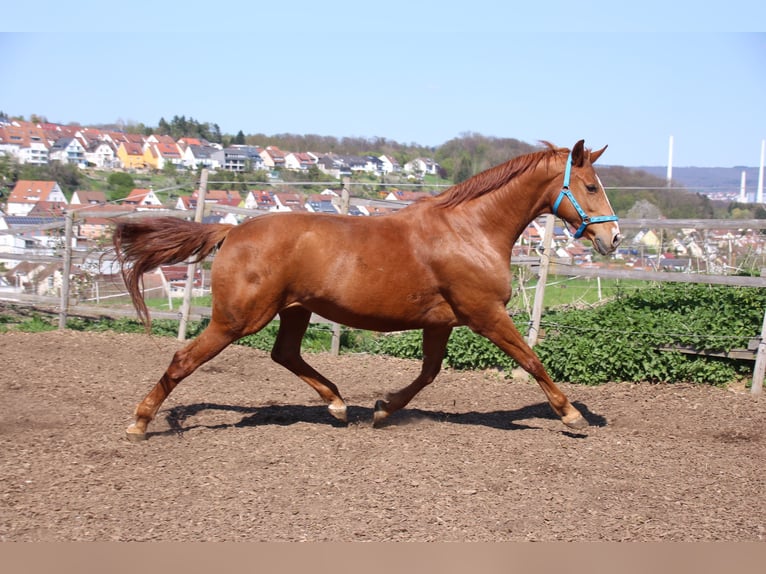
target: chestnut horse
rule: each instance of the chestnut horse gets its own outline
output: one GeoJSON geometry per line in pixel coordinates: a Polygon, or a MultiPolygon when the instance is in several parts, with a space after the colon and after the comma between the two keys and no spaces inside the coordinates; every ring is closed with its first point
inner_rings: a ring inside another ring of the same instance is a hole
{"type": "Polygon", "coordinates": [[[135,308],[148,329],[150,319],[142,294],[142,275],[161,265],[203,259],[219,246],[212,268],[212,319],[202,333],[174,355],[168,369],[135,410],[135,422],[126,429],[130,439],[145,439],[147,427],[170,392],[192,372],[237,339],[260,330],[279,314],[280,324],[271,357],[310,385],[325,401],[332,416],[346,422],[346,405],[336,386],[304,361],[299,350],[312,313],[354,328],[384,332],[423,329],[423,364],[414,382],[376,402],[373,425],[406,406],[421,389],[432,382],[440,370],[452,328],[464,325],[493,342],[536,379],[553,409],[567,427],[583,428],[589,424],[558,388],[513,323],[505,307],[511,296],[510,260],[513,244],[529,223],[542,214],[553,212],[576,229],[575,236],[588,238],[600,254],[612,253],[622,240],[616,219],[593,165],[606,148],[592,152],[580,141],[570,150],[545,143],[545,149],[507,161],[450,188],[389,215],[365,218],[309,213],[272,213],[236,225],[195,223],[168,217],[116,223],[113,244],[135,308]]]}

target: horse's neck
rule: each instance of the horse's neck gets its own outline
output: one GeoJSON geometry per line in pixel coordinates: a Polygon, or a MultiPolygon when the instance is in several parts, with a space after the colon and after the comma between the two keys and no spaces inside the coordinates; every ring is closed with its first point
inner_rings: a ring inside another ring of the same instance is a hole
{"type": "Polygon", "coordinates": [[[503,237],[499,240],[512,246],[518,238],[532,221],[544,213],[551,211],[545,197],[545,190],[549,182],[540,178],[529,178],[522,176],[509,182],[500,188],[477,199],[472,208],[477,210],[484,222],[484,227],[503,237]]]}

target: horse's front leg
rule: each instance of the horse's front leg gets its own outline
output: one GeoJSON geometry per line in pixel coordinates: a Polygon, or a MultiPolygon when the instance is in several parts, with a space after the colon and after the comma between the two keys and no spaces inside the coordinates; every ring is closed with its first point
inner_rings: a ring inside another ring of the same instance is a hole
{"type": "Polygon", "coordinates": [[[440,371],[445,354],[448,340],[451,333],[451,327],[423,329],[423,342],[422,347],[424,356],[420,374],[412,383],[397,392],[387,395],[385,401],[381,400],[376,402],[374,413],[374,425],[378,425],[392,413],[406,406],[419,391],[434,380],[440,371]]]}
{"type": "Polygon", "coordinates": [[[471,327],[474,331],[486,337],[512,358],[531,375],[535,378],[545,394],[551,407],[566,426],[575,429],[581,429],[589,426],[588,422],[553,381],[548,374],[539,358],[525,341],[503,306],[500,310],[494,311],[491,316],[485,316],[484,320],[478,321],[479,314],[473,314],[471,327]]]}

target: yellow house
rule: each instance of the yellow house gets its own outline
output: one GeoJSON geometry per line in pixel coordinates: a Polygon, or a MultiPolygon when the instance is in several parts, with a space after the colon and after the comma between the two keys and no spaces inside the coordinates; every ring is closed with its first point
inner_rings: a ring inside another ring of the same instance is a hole
{"type": "Polygon", "coordinates": [[[117,151],[117,157],[122,163],[123,168],[128,169],[142,169],[146,167],[143,147],[141,144],[130,142],[121,142],[117,151]]]}
{"type": "Polygon", "coordinates": [[[636,236],[636,240],[645,246],[651,248],[656,249],[660,247],[660,240],[656,233],[652,230],[643,230],[636,236]]]}

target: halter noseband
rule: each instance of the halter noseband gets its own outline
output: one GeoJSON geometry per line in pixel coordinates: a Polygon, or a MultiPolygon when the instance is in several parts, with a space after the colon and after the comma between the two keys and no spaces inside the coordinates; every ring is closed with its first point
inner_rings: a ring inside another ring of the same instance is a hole
{"type": "Polygon", "coordinates": [[[601,223],[611,221],[618,221],[618,216],[614,215],[608,215],[589,217],[579,204],[572,193],[569,188],[572,163],[572,153],[570,150],[565,171],[563,186],[553,206],[553,215],[558,216],[558,209],[564,197],[568,198],[581,219],[581,223],[579,227],[575,232],[573,237],[578,240],[583,234],[587,226],[594,223],[601,223]]]}

